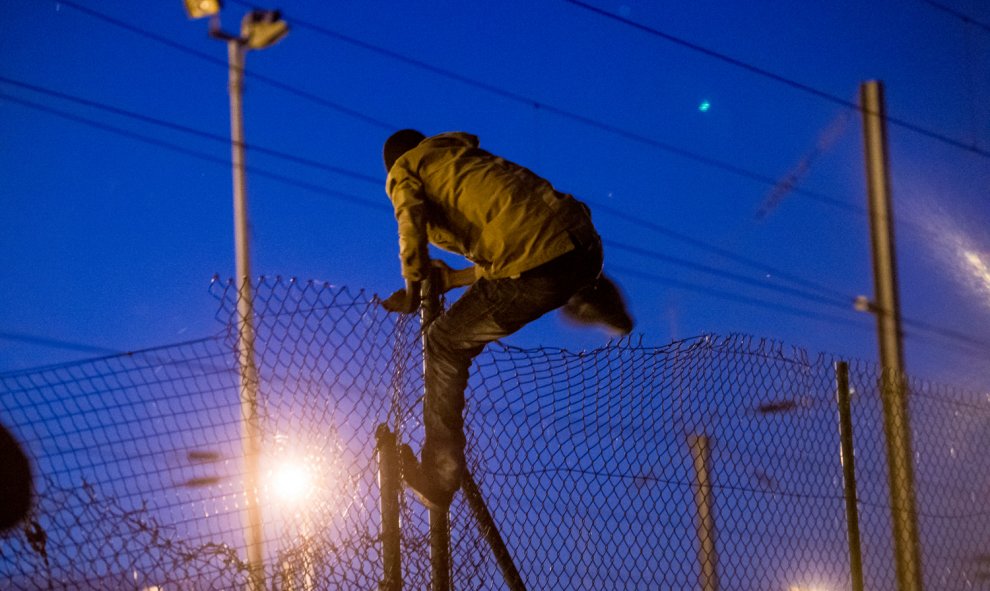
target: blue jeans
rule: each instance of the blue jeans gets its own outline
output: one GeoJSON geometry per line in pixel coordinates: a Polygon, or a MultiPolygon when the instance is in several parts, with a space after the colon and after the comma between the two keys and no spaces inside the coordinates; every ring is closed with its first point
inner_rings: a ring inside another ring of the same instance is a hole
{"type": "Polygon", "coordinates": [[[593,244],[581,246],[547,263],[511,279],[478,280],[443,314],[425,330],[425,381],[424,420],[426,438],[422,454],[423,468],[438,479],[438,484],[448,490],[455,490],[459,485],[465,465],[464,457],[465,437],[463,430],[464,394],[467,384],[471,362],[489,343],[514,333],[528,323],[565,304],[578,293],[595,285],[601,273],[603,257],[600,241],[596,239],[593,244]]]}

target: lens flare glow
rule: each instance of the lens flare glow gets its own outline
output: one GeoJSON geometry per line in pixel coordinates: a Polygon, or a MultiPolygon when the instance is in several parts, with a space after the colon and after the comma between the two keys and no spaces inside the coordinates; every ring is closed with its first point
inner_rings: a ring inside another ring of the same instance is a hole
{"type": "Polygon", "coordinates": [[[295,503],[306,500],[312,493],[314,486],[312,475],[303,464],[291,461],[285,461],[274,470],[272,476],[272,486],[276,497],[280,500],[287,503],[295,503]]]}
{"type": "Polygon", "coordinates": [[[990,308],[990,251],[986,249],[987,235],[978,229],[969,228],[938,208],[930,205],[919,210],[915,217],[927,236],[927,246],[942,266],[958,284],[975,296],[974,300],[990,308]]]}
{"type": "Polygon", "coordinates": [[[973,275],[983,289],[990,293],[990,266],[978,253],[971,251],[963,251],[963,258],[969,266],[973,275]]]}

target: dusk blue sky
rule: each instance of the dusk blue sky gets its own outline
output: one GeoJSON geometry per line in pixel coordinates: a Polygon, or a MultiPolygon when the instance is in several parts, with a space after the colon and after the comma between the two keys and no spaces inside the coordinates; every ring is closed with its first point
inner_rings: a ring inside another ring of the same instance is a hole
{"type": "MultiPolygon", "coordinates": [[[[860,116],[853,108],[861,82],[878,78],[886,87],[891,172],[908,372],[984,390],[990,373],[990,6],[979,0],[752,2],[546,2],[287,2],[262,8],[281,8],[293,31],[279,45],[247,55],[245,116],[254,274],[314,279],[385,295],[401,286],[394,219],[384,189],[381,143],[394,130],[410,126],[429,134],[461,129],[478,135],[483,147],[531,168],[590,205],[606,246],[606,270],[622,284],[645,344],[659,344],[704,333],[742,333],[863,359],[877,358],[874,318],[851,308],[854,296],[873,294],[860,116]],[[797,189],[774,196],[774,184],[797,172],[797,189]]],[[[206,21],[188,21],[180,2],[14,0],[5,4],[0,70],[0,372],[185,341],[221,331],[209,280],[234,275],[226,47],[208,37],[206,21]]],[[[607,342],[604,333],[567,327],[553,314],[507,340],[512,344],[590,348],[607,342]]],[[[235,32],[248,5],[230,0],[223,11],[223,28],[235,32]]]]}

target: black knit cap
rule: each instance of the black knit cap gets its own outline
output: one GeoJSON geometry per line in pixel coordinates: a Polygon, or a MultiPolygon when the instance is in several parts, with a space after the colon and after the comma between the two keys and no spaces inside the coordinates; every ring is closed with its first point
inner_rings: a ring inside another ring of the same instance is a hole
{"type": "Polygon", "coordinates": [[[395,162],[404,154],[415,147],[426,138],[421,132],[411,129],[403,129],[392,134],[386,141],[383,148],[383,157],[386,173],[390,171],[395,162]]]}

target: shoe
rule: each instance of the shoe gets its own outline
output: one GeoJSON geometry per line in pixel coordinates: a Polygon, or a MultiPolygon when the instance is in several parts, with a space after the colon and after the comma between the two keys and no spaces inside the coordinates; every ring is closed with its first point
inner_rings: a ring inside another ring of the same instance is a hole
{"type": "Polygon", "coordinates": [[[611,333],[621,336],[627,335],[632,331],[634,324],[619,288],[609,278],[602,274],[593,284],[579,291],[560,310],[569,321],[584,325],[598,325],[603,327],[611,333]]]}
{"type": "Polygon", "coordinates": [[[399,449],[399,462],[403,480],[406,484],[415,494],[422,504],[432,510],[448,511],[457,487],[444,487],[437,476],[431,473],[420,463],[409,445],[403,444],[399,449]]]}

